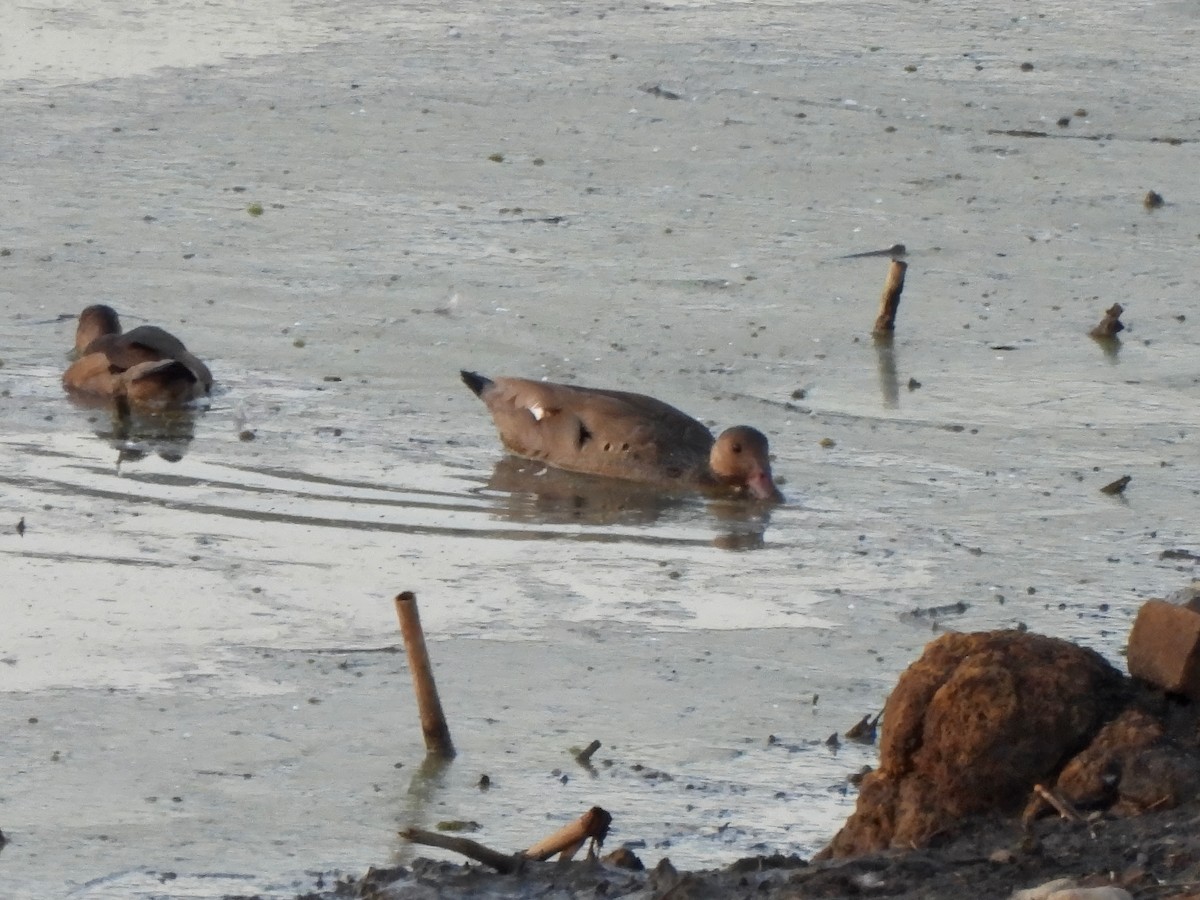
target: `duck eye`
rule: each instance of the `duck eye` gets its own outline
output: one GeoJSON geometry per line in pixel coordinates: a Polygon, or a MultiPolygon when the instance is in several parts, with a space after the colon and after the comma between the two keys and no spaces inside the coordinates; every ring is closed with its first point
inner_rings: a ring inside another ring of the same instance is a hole
{"type": "Polygon", "coordinates": [[[733,453],[738,454],[742,452],[742,445],[739,443],[734,443],[731,448],[733,453]]]}

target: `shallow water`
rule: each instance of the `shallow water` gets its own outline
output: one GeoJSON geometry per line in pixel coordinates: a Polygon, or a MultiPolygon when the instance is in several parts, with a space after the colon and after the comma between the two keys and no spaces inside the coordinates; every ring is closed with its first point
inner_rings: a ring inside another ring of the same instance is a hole
{"type": "MultiPolygon", "coordinates": [[[[136,63],[48,51],[5,73],[8,147],[0,162],[10,213],[0,255],[2,560],[0,714],[13,724],[0,756],[11,775],[0,795],[0,872],[17,897],[283,896],[313,884],[310,873],[411,859],[395,830],[458,819],[480,823],[474,838],[502,849],[526,846],[596,803],[614,814],[612,841],[695,868],[762,851],[812,853],[853,808],[844,775],[874,761],[874,749],[824,741],[880,708],[896,677],[938,630],[1025,626],[1087,643],[1117,662],[1138,604],[1192,578],[1194,561],[1160,554],[1196,548],[1200,363],[1192,261],[1197,241],[1195,15],[1182,6],[966,11],[947,5],[765,4],[387,7],[296,5],[276,29],[223,51],[217,36],[242,32],[237,8],[170,9],[197,37],[194,56],[176,52],[147,19],[136,63]],[[649,391],[720,426],[746,420],[769,434],[788,504],[766,511],[532,471],[504,459],[481,406],[456,378],[461,367],[649,391]],[[97,300],[172,329],[211,365],[220,387],[191,420],[119,426],[62,398],[58,380],[78,308],[97,300]],[[428,774],[391,597],[415,589],[459,757],[444,771],[428,774]],[[894,347],[878,349],[868,337],[887,260],[838,256],[906,243],[909,273],[894,347]],[[1119,349],[1085,336],[1113,301],[1128,307],[1119,349]],[[599,738],[594,776],[570,754],[599,738]],[[1125,473],[1133,479],[1121,498],[1098,490],[1125,473]],[[1151,213],[1139,201],[1151,186],[1169,201],[1151,213]]],[[[96,11],[95,29],[66,28],[73,41],[118,34],[96,11]]]]}

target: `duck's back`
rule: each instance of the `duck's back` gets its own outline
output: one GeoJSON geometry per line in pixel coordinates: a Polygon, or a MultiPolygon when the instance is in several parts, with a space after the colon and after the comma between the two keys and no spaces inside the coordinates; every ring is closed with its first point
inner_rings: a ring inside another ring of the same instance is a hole
{"type": "Polygon", "coordinates": [[[93,342],[85,352],[102,352],[108,359],[111,365],[121,370],[130,370],[144,363],[171,360],[181,363],[184,368],[162,369],[155,370],[159,379],[164,378],[173,372],[175,377],[191,377],[206,393],[212,386],[212,376],[207,366],[188,350],[180,340],[169,332],[157,326],[143,325],[121,334],[106,335],[93,342]]]}
{"type": "Polygon", "coordinates": [[[698,484],[708,482],[708,456],[714,440],[710,431],[695,419],[666,403],[642,394],[580,387],[514,378],[480,379],[478,390],[466,373],[463,378],[481,396],[490,411],[503,442],[511,452],[567,470],[639,481],[698,484]]]}

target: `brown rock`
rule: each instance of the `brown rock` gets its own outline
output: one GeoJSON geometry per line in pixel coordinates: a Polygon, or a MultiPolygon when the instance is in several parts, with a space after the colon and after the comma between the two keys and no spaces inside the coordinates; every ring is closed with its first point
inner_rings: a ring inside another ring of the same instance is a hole
{"type": "Polygon", "coordinates": [[[1185,606],[1178,606],[1161,600],[1151,600],[1141,606],[1130,636],[1127,653],[1127,664],[1131,675],[1155,685],[1169,692],[1182,694],[1194,700],[1200,699],[1200,613],[1185,606]]]}
{"type": "Polygon", "coordinates": [[[628,848],[623,847],[615,850],[603,857],[603,861],[609,865],[620,868],[636,871],[643,871],[645,867],[641,860],[628,848]]]}
{"type": "Polygon", "coordinates": [[[1155,748],[1134,761],[1124,773],[1120,783],[1120,798],[1112,809],[1113,813],[1121,815],[1137,815],[1150,810],[1173,808],[1189,797],[1194,797],[1200,784],[1197,778],[1194,763],[1190,765],[1176,752],[1166,748],[1155,748]]]}
{"type": "Polygon", "coordinates": [[[1162,739],[1165,730],[1161,721],[1140,709],[1128,709],[1103,727],[1088,747],[1069,761],[1058,777],[1056,788],[1068,800],[1077,806],[1088,808],[1108,807],[1120,797],[1122,779],[1139,766],[1139,758],[1162,739]]]}
{"type": "Polygon", "coordinates": [[[1035,783],[1051,778],[1124,705],[1127,687],[1122,676],[1097,653],[1059,639],[1012,630],[970,634],[946,634],[929,644],[921,658],[903,673],[884,710],[880,768],[864,778],[856,810],[822,856],[847,857],[885,849],[919,847],[967,816],[988,811],[1012,812],[1020,808],[1035,783]]]}

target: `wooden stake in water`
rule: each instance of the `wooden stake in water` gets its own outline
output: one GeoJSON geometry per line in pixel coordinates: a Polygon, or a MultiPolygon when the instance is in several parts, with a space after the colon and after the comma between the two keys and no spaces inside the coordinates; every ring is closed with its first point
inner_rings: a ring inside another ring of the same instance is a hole
{"type": "Polygon", "coordinates": [[[907,263],[893,258],[890,265],[881,300],[880,310],[873,329],[873,334],[879,337],[891,336],[894,331],[896,316],[904,283],[907,263]]]}
{"type": "Polygon", "coordinates": [[[449,759],[456,755],[437,691],[422,629],[415,594],[406,590],[394,598],[401,633],[410,667],[426,748],[429,755],[449,759]]]}

